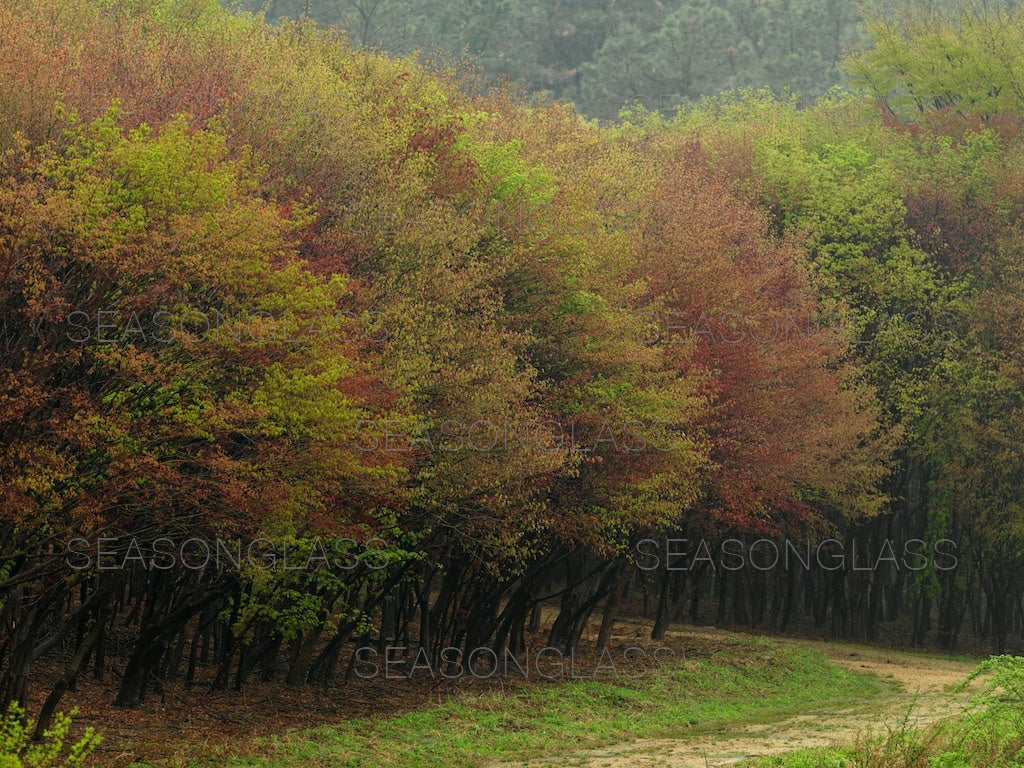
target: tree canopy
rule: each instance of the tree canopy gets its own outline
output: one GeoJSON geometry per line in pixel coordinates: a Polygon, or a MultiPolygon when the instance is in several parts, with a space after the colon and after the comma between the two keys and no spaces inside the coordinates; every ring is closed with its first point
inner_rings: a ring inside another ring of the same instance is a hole
{"type": "MultiPolygon", "coordinates": [[[[105,636],[120,621],[133,633],[116,703],[136,707],[154,682],[184,675],[223,689],[255,673],[297,684],[340,675],[356,643],[403,638],[436,661],[447,647],[521,650],[544,602],[559,602],[547,643],[573,648],[597,605],[613,606],[639,542],[694,531],[712,537],[833,535],[856,543],[957,541],[964,568],[940,572],[932,555],[920,574],[817,570],[774,582],[763,572],[715,576],[722,621],[785,624],[802,606],[837,634],[875,635],[882,620],[910,612],[921,643],[937,613],[942,641],[953,647],[966,611],[987,597],[974,628],[1001,647],[1013,622],[1023,546],[1020,492],[1022,414],[1021,109],[1005,53],[1024,39],[1015,11],[927,12],[870,21],[871,45],[845,64],[863,91],[806,102],[748,89],[664,113],[647,109],[750,82],[825,91],[853,23],[845,2],[556,5],[481,3],[456,30],[460,4],[416,5],[445,47],[467,32],[487,73],[516,58],[530,88],[578,99],[583,113],[602,115],[625,99],[640,102],[611,125],[587,119],[571,103],[522,99],[514,87],[366,49],[421,17],[384,11],[389,2],[344,5],[349,35],[304,19],[276,23],[205,0],[17,0],[0,6],[0,435],[0,702],[25,703],[34,664],[61,643],[75,648],[39,719],[40,733],[81,669],[105,674],[105,636]],[[231,541],[259,555],[210,564],[198,544],[231,541]],[[166,541],[193,543],[166,568],[166,541]],[[305,567],[272,567],[286,551],[305,567]]],[[[665,572],[657,582],[657,629],[707,592],[709,582],[665,572]]]]}

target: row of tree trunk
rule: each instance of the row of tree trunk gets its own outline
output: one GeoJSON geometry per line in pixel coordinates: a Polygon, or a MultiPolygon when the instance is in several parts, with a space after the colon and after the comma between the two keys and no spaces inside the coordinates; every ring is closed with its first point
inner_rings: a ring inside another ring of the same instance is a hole
{"type": "Polygon", "coordinates": [[[870,641],[889,639],[953,651],[968,637],[1001,653],[1024,635],[1024,588],[1018,556],[975,540],[968,527],[951,520],[938,539],[920,502],[863,523],[846,525],[819,542],[805,530],[788,537],[719,531],[712,535],[695,528],[634,542],[613,558],[583,550],[531,542],[537,555],[521,567],[500,569],[449,542],[425,543],[422,557],[404,558],[382,568],[365,565],[338,571],[319,568],[260,577],[229,569],[161,569],[137,560],[117,569],[69,570],[53,542],[20,541],[17,530],[6,531],[6,551],[21,551],[7,561],[0,614],[0,704],[25,703],[37,661],[48,655],[61,659],[62,673],[45,681],[50,688],[37,721],[40,734],[47,728],[61,698],[83,674],[119,678],[118,706],[133,707],[171,681],[214,689],[241,689],[252,676],[286,685],[325,684],[365,674],[366,648],[381,659],[449,672],[479,648],[490,658],[523,653],[539,643],[568,652],[579,646],[589,625],[600,649],[610,644],[616,617],[625,610],[648,617],[652,642],[660,640],[672,622],[687,621],[779,631],[812,629],[840,638],[870,641]]]}

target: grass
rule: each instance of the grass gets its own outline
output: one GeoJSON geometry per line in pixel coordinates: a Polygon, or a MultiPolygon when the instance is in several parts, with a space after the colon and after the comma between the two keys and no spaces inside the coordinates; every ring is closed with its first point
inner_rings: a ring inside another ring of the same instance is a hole
{"type": "Polygon", "coordinates": [[[972,684],[976,684],[970,707],[957,718],[938,722],[923,728],[914,727],[908,715],[894,723],[887,723],[883,732],[861,736],[852,748],[802,751],[746,763],[752,768],[1024,768],[1024,657],[997,656],[982,662],[958,688],[961,692],[972,684]]]}
{"type": "Polygon", "coordinates": [[[697,658],[682,659],[660,669],[661,676],[636,680],[568,681],[529,685],[504,694],[492,692],[477,696],[464,695],[397,717],[359,719],[261,740],[248,756],[215,756],[190,764],[198,768],[215,765],[230,768],[284,768],[297,765],[328,768],[419,768],[479,766],[491,760],[517,763],[535,757],[556,757],[570,752],[633,739],[690,736],[719,731],[731,725],[772,721],[813,708],[845,707],[872,699],[890,686],[879,678],[841,669],[816,650],[766,639],[738,637],[697,658]]]}
{"type": "Polygon", "coordinates": [[[843,750],[831,748],[802,750],[779,756],[759,760],[750,764],[750,768],[849,768],[854,753],[850,750],[843,750]]]}

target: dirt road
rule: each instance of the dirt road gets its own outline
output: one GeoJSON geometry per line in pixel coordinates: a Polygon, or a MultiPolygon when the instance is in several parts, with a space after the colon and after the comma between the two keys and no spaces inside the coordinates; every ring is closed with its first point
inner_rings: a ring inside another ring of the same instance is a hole
{"type": "MultiPolygon", "coordinates": [[[[869,731],[880,733],[908,718],[910,726],[923,726],[956,714],[966,706],[968,695],[953,696],[949,689],[964,678],[974,666],[974,662],[840,643],[795,641],[821,650],[837,664],[855,671],[872,673],[895,682],[898,688],[871,702],[850,708],[807,713],[768,724],[730,725],[720,731],[687,738],[642,739],[559,757],[557,761],[543,760],[525,763],[530,766],[560,765],[587,768],[711,768],[734,765],[742,761],[802,749],[848,744],[869,731]]],[[[671,633],[683,641],[687,636],[708,639],[725,634],[712,629],[693,628],[671,633]]]]}

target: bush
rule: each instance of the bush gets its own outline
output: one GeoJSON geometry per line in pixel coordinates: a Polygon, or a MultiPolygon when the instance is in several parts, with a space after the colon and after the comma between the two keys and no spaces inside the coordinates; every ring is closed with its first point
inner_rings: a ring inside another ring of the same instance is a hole
{"type": "Polygon", "coordinates": [[[73,718],[77,713],[77,709],[68,714],[60,713],[54,717],[52,726],[44,732],[42,742],[33,742],[34,723],[26,718],[24,710],[13,703],[0,721],[0,768],[75,768],[84,765],[85,761],[102,739],[91,727],[87,727],[81,739],[65,748],[73,718]]]}
{"type": "Polygon", "coordinates": [[[971,766],[962,753],[958,752],[948,752],[944,751],[931,757],[928,763],[928,768],[971,768],[971,766]]]}
{"type": "MultiPolygon", "coordinates": [[[[972,708],[957,726],[952,746],[961,754],[966,756],[966,762],[958,763],[950,762],[948,766],[970,765],[1013,768],[1024,765],[1024,658],[1006,655],[992,657],[980,665],[957,689],[961,691],[974,681],[980,681],[980,688],[975,696],[972,708]]],[[[941,768],[948,768],[946,763],[940,763],[941,768]]]]}

